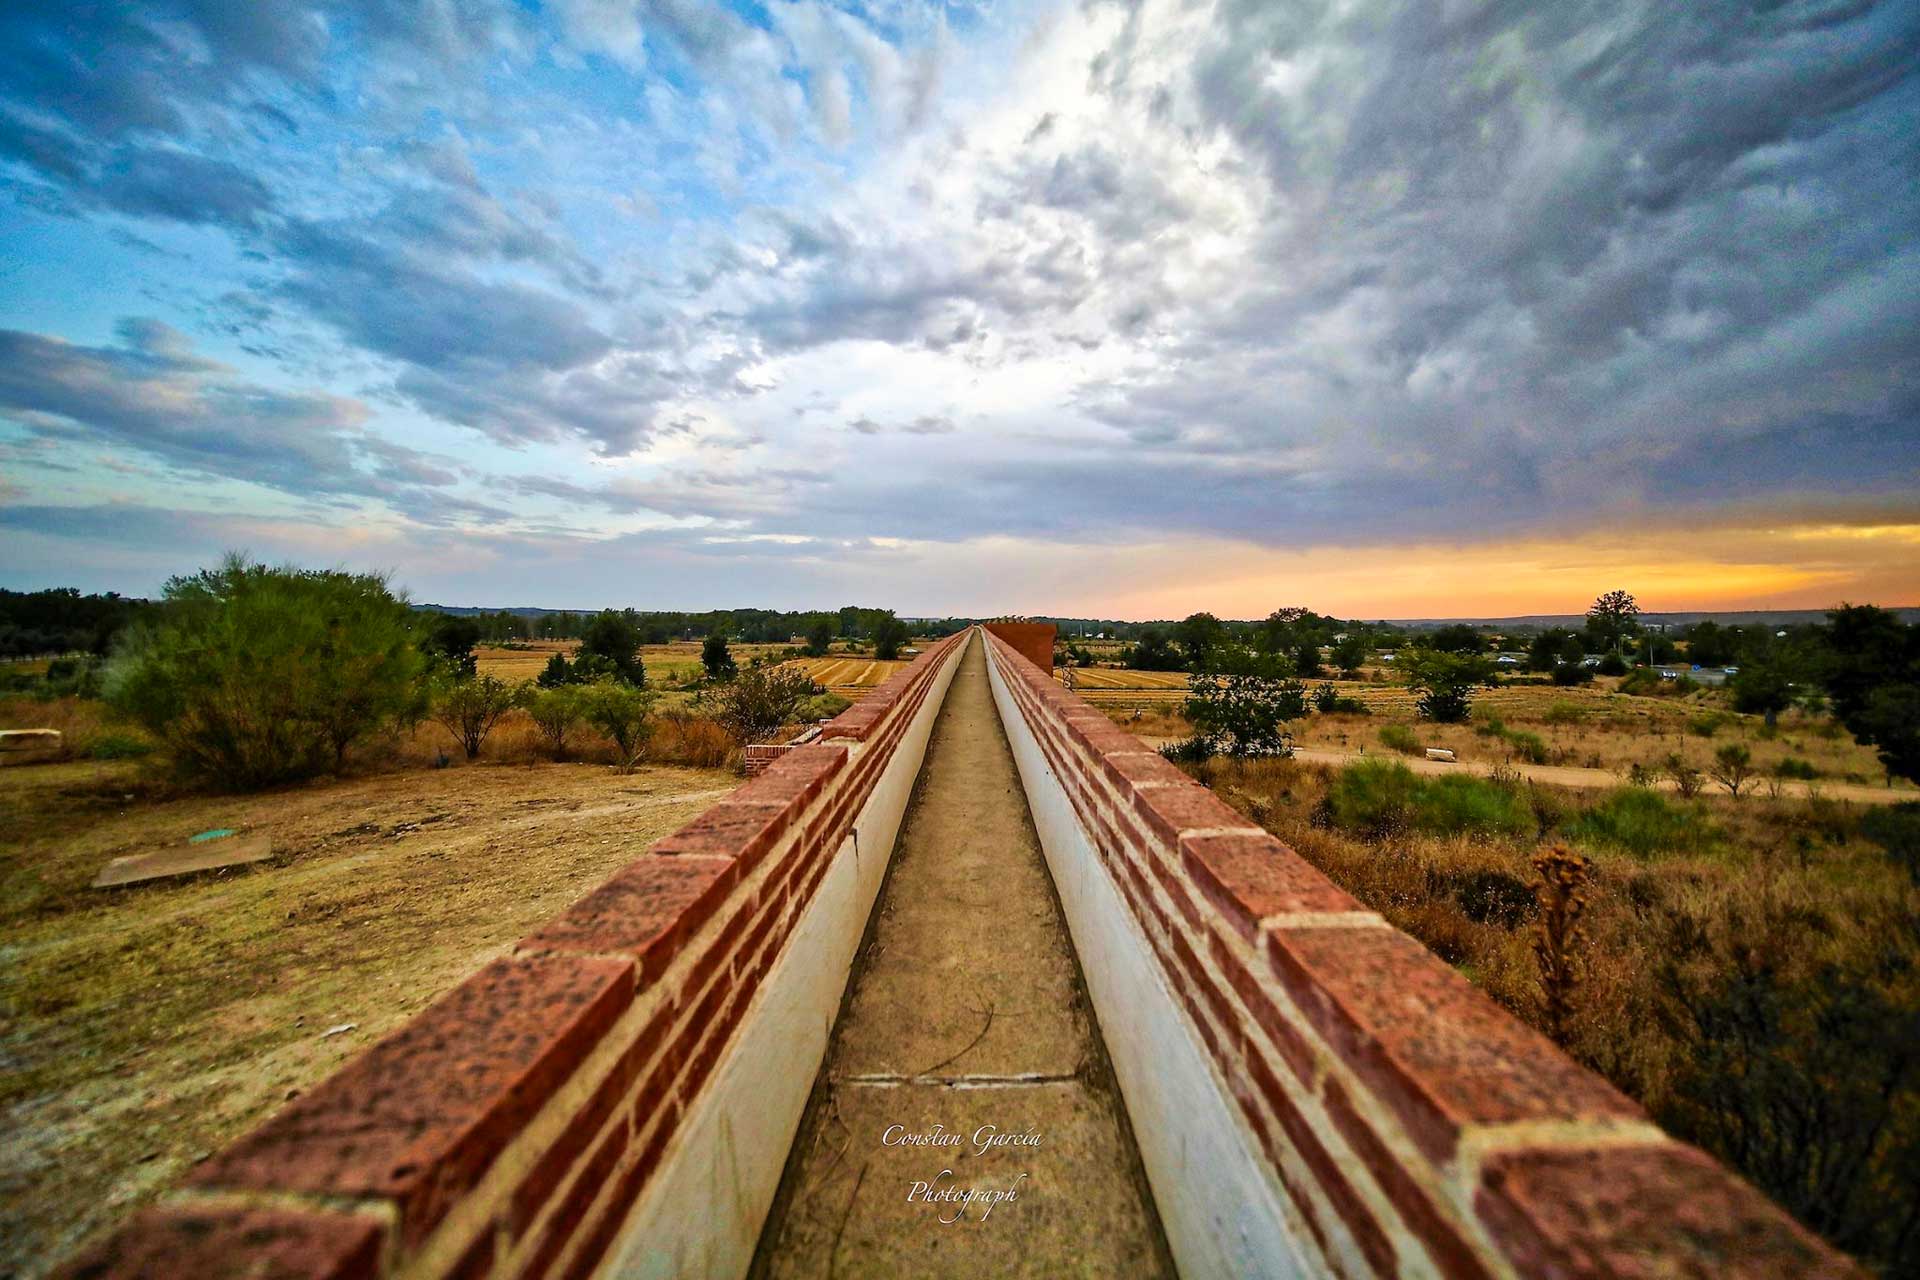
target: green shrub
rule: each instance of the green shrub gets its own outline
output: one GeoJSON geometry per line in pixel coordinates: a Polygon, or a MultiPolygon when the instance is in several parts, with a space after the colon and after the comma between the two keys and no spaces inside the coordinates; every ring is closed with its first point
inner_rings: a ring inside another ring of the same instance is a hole
{"type": "Polygon", "coordinates": [[[1513,836],[1530,834],[1535,827],[1532,813],[1523,796],[1510,789],[1464,773],[1422,779],[1398,761],[1360,761],[1341,771],[1330,788],[1326,802],[1326,814],[1335,825],[1376,837],[1402,830],[1415,830],[1438,835],[1473,833],[1513,836]]]}
{"type": "Polygon", "coordinates": [[[1508,731],[1507,727],[1502,719],[1496,715],[1488,714],[1473,726],[1476,735],[1485,738],[1497,738],[1504,737],[1508,731]]]}
{"type": "Polygon", "coordinates": [[[658,694],[615,679],[603,679],[583,688],[579,694],[583,717],[614,742],[622,773],[632,771],[653,732],[652,710],[658,694]]]}
{"type": "Polygon", "coordinates": [[[1537,765],[1547,763],[1549,756],[1549,749],[1544,739],[1534,732],[1514,731],[1504,735],[1505,739],[1515,756],[1528,763],[1537,765]]]}
{"type": "Polygon", "coordinates": [[[1622,850],[1642,860],[1677,852],[1698,851],[1708,846],[1715,836],[1711,825],[1695,807],[1673,802],[1660,793],[1636,785],[1616,789],[1572,823],[1568,832],[1576,839],[1622,850]]]}
{"type": "Polygon", "coordinates": [[[1617,653],[1608,653],[1602,657],[1595,669],[1596,674],[1615,677],[1625,676],[1629,669],[1623,658],[1617,653]]]}
{"type": "MultiPolygon", "coordinates": [[[[1326,815],[1335,826],[1377,838],[1409,829],[1412,824],[1413,797],[1417,786],[1416,776],[1403,764],[1387,761],[1361,760],[1343,769],[1334,778],[1324,802],[1326,815]]],[[[1404,726],[1386,726],[1405,732],[1404,726]]]]}
{"type": "Polygon", "coordinates": [[[1564,701],[1554,701],[1545,711],[1542,718],[1545,723],[1551,725],[1567,725],[1578,724],[1585,720],[1587,714],[1586,709],[1575,703],[1564,701]]]}
{"type": "Polygon", "coordinates": [[[796,718],[800,721],[807,722],[824,720],[834,718],[854,704],[843,696],[830,691],[816,695],[803,704],[796,718]]]}
{"type": "Polygon", "coordinates": [[[127,631],[104,682],[107,701],[159,740],[184,775],[223,787],[251,788],[307,777],[340,764],[352,743],[388,723],[418,714],[418,678],[426,662],[415,642],[416,617],[378,576],[253,565],[231,555],[220,568],[169,580],[158,620],[127,631]]]}
{"type": "Polygon", "coordinates": [[[1809,781],[1817,779],[1820,775],[1819,770],[1808,761],[1800,757],[1789,757],[1778,762],[1773,769],[1773,774],[1776,778],[1809,781]]]}
{"type": "Polygon", "coordinates": [[[151,754],[154,749],[153,743],[146,739],[124,734],[106,734],[95,739],[88,751],[89,757],[94,760],[109,761],[140,758],[151,754]]]}
{"type": "Polygon", "coordinates": [[[1390,724],[1381,727],[1378,737],[1382,744],[1397,752],[1410,755],[1421,755],[1424,751],[1423,745],[1409,726],[1398,724],[1390,724]]]}
{"type": "Polygon", "coordinates": [[[569,685],[523,690],[521,701],[546,741],[555,761],[565,759],[568,736],[584,717],[586,709],[580,689],[569,685]]]}
{"type": "Polygon", "coordinates": [[[1859,819],[1859,830],[1867,838],[1880,845],[1894,861],[1904,866],[1915,884],[1920,886],[1920,802],[1905,802],[1888,806],[1876,806],[1859,819]]]}
{"type": "Polygon", "coordinates": [[[1443,835],[1474,833],[1510,836],[1530,835],[1534,829],[1533,813],[1521,795],[1508,788],[1469,774],[1449,774],[1420,781],[1415,794],[1415,826],[1422,831],[1443,835]]]}
{"type": "Polygon", "coordinates": [[[804,672],[788,667],[751,668],[731,681],[701,693],[699,705],[741,745],[765,741],[785,725],[796,722],[805,704],[820,691],[804,672]]]}
{"type": "Polygon", "coordinates": [[[1728,723],[1728,717],[1723,713],[1715,711],[1691,717],[1687,723],[1687,730],[1693,735],[1705,738],[1711,738],[1728,723]]]}
{"type": "Polygon", "coordinates": [[[494,727],[511,710],[523,700],[523,692],[491,675],[473,678],[441,680],[433,696],[432,717],[450,732],[461,746],[468,759],[476,758],[494,727]]]}
{"type": "MultiPolygon", "coordinates": [[[[1590,683],[1594,678],[1592,670],[1577,662],[1561,663],[1554,669],[1551,676],[1552,683],[1556,686],[1567,687],[1590,683]]],[[[1630,690],[1623,684],[1623,690],[1634,692],[1640,691],[1636,689],[1630,690]]]]}

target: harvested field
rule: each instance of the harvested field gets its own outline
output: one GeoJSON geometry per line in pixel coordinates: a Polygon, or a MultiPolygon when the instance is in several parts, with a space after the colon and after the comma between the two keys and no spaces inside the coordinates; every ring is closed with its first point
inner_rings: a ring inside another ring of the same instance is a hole
{"type": "Polygon", "coordinates": [[[0,768],[0,1062],[0,1116],[8,1138],[0,1152],[0,1274],[39,1276],[83,1238],[174,1184],[191,1167],[426,1005],[737,784],[732,773],[652,766],[624,776],[602,765],[471,766],[386,773],[241,797],[156,795],[133,764],[74,763],[0,768]],[[253,867],[105,892],[84,887],[110,858],[170,844],[218,826],[271,839],[275,856],[253,867]]]}
{"type": "Polygon", "coordinates": [[[857,655],[843,656],[830,655],[826,657],[797,659],[792,665],[803,671],[818,684],[834,692],[844,693],[865,691],[876,687],[909,664],[905,661],[881,661],[857,655]]]}
{"type": "MultiPolygon", "coordinates": [[[[493,675],[511,683],[537,679],[555,652],[571,658],[580,645],[576,640],[530,640],[511,645],[480,645],[475,650],[480,673],[493,675]]],[[[701,659],[702,644],[698,641],[678,641],[667,644],[641,646],[641,658],[650,684],[658,689],[695,680],[703,674],[701,659]]],[[[786,647],[777,645],[737,643],[729,646],[736,662],[743,666],[753,658],[786,647]]]]}

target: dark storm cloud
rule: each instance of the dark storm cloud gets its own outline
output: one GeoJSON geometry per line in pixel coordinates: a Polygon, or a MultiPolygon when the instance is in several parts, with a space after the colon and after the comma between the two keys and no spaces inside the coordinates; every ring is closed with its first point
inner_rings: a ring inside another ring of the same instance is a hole
{"type": "Polygon", "coordinates": [[[133,319],[121,323],[117,346],[88,347],[36,334],[0,329],[0,414],[42,437],[101,441],[127,447],[181,471],[250,482],[302,497],[376,497],[395,502],[412,501],[457,479],[444,461],[363,433],[366,409],[358,403],[331,395],[287,392],[246,382],[218,363],[196,356],[184,336],[155,320],[133,319]]]}

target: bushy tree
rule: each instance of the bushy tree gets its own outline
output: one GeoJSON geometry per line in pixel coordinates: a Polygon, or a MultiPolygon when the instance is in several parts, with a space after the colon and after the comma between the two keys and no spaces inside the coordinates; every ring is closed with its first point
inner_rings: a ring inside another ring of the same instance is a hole
{"type": "Polygon", "coordinates": [[[1541,672],[1551,672],[1565,660],[1564,655],[1568,641],[1578,646],[1578,640],[1574,633],[1566,629],[1551,628],[1540,631],[1532,639],[1528,647],[1527,666],[1530,671],[1541,672]]]}
{"type": "Polygon", "coordinates": [[[582,665],[595,676],[605,675],[637,687],[645,686],[645,672],[639,653],[642,637],[635,620],[626,614],[604,609],[588,624],[582,637],[575,665],[582,665]]]}
{"type": "Polygon", "coordinates": [[[897,659],[901,648],[910,638],[909,627],[898,618],[889,616],[881,620],[874,629],[875,656],[878,660],[889,661],[897,659]]]}
{"type": "Polygon", "coordinates": [[[830,620],[823,618],[812,623],[805,633],[805,651],[808,656],[819,657],[827,654],[837,633],[834,623],[830,620]]]}
{"type": "Polygon", "coordinates": [[[712,680],[730,680],[737,672],[737,665],[730,651],[725,634],[717,631],[708,635],[703,643],[701,661],[707,677],[712,680]]]}
{"type": "Polygon", "coordinates": [[[1739,670],[1730,683],[1735,710],[1745,713],[1763,715],[1768,726],[1775,724],[1780,713],[1792,705],[1794,697],[1794,682],[1786,665],[1771,658],[1762,659],[1739,670]]]}
{"type": "Polygon", "coordinates": [[[1599,642],[1597,647],[1605,649],[1618,649],[1627,635],[1633,632],[1640,610],[1632,595],[1623,590],[1612,590],[1598,597],[1588,611],[1586,624],[1588,632],[1599,642]]]}
{"type": "Polygon", "coordinates": [[[482,638],[481,625],[472,618],[443,614],[435,614],[422,644],[423,650],[455,674],[466,678],[477,674],[476,647],[482,638]]]}
{"type": "Polygon", "coordinates": [[[109,703],[161,740],[182,772],[199,781],[230,788],[251,788],[306,777],[341,764],[351,744],[406,713],[415,701],[424,660],[417,644],[414,615],[379,576],[261,566],[234,554],[218,568],[168,581],[158,619],[125,632],[104,686],[109,703]]]}
{"type": "Polygon", "coordinates": [[[1833,712],[1859,742],[1877,747],[1882,762],[1891,774],[1920,780],[1920,628],[1904,625],[1889,611],[1871,606],[1844,606],[1829,613],[1829,624],[1822,637],[1823,682],[1832,701],[1833,712]]]}
{"type": "Polygon", "coordinates": [[[537,680],[538,685],[544,688],[556,688],[575,683],[576,677],[572,666],[564,654],[556,652],[552,654],[537,680]]]}
{"type": "Polygon", "coordinates": [[[1225,754],[1240,757],[1291,755],[1291,737],[1285,724],[1305,714],[1305,691],[1285,656],[1261,653],[1237,645],[1214,648],[1203,670],[1196,674],[1185,708],[1185,716],[1194,726],[1196,739],[1205,744],[1204,755],[1225,754]]]}
{"type": "Polygon", "coordinates": [[[563,684],[558,686],[531,688],[523,692],[522,703],[545,739],[555,760],[564,760],[568,736],[584,717],[586,709],[580,690],[576,687],[563,684]]]}
{"type": "Polygon", "coordinates": [[[1423,647],[1430,650],[1451,653],[1471,654],[1486,652],[1489,647],[1487,639],[1478,629],[1466,624],[1451,624],[1438,629],[1426,638],[1423,647]]]}
{"type": "Polygon", "coordinates": [[[796,718],[804,704],[820,690],[805,673],[791,667],[763,667],[751,669],[725,685],[703,692],[700,699],[704,709],[740,744],[764,741],[796,718]]]}
{"type": "Polygon", "coordinates": [[[477,758],[486,739],[502,718],[521,701],[520,691],[494,676],[488,675],[467,679],[442,679],[434,690],[432,715],[459,743],[468,759],[477,758]]]}
{"type": "Polygon", "coordinates": [[[1205,667],[1213,650],[1226,642],[1227,634],[1225,625],[1211,613],[1196,612],[1177,624],[1174,630],[1174,638],[1184,656],[1188,670],[1197,672],[1205,667]]]}
{"type": "Polygon", "coordinates": [[[1301,642],[1294,651],[1293,662],[1295,674],[1303,679],[1318,677],[1323,674],[1323,668],[1319,645],[1310,640],[1301,642]]]}
{"type": "Polygon", "coordinates": [[[1125,662],[1127,667],[1138,670],[1169,671],[1183,670],[1184,659],[1171,645],[1166,634],[1157,628],[1148,628],[1141,633],[1139,640],[1126,652],[1125,662]]]}
{"type": "Polygon", "coordinates": [[[604,679],[582,687],[578,693],[583,717],[614,742],[621,771],[629,774],[637,763],[653,731],[652,711],[658,694],[616,680],[604,679]]]}
{"type": "Polygon", "coordinates": [[[1492,684],[1495,669],[1490,655],[1450,653],[1423,648],[1402,651],[1400,669],[1408,687],[1418,695],[1417,707],[1422,718],[1444,723],[1462,722],[1468,719],[1471,697],[1475,689],[1492,684]]]}
{"type": "Polygon", "coordinates": [[[1331,653],[1331,660],[1343,676],[1349,678],[1358,677],[1371,650],[1365,637],[1357,633],[1350,633],[1334,643],[1331,653]]]}

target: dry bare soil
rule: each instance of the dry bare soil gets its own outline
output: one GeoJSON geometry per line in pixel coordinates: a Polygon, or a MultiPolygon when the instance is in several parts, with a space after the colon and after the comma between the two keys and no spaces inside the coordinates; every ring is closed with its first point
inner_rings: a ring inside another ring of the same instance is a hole
{"type": "Polygon", "coordinates": [[[736,784],[730,772],[653,766],[624,776],[600,764],[481,765],[384,773],[242,797],[158,794],[131,763],[80,762],[0,767],[0,1148],[0,1275],[42,1275],[81,1240],[167,1188],[191,1167],[436,998],[736,784]],[[271,838],[276,856],[254,867],[111,891],[85,887],[109,858],[179,843],[198,831],[224,827],[271,838]]]}

